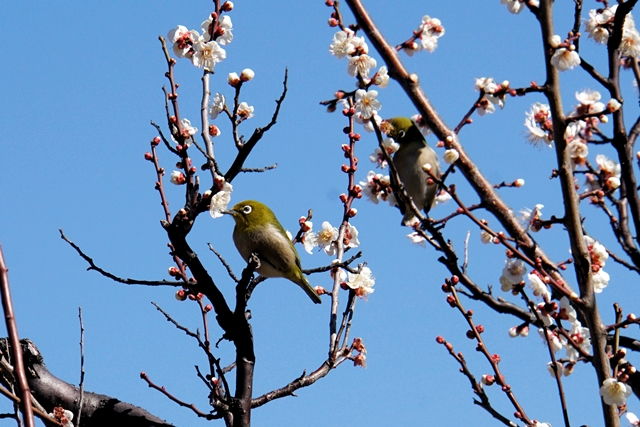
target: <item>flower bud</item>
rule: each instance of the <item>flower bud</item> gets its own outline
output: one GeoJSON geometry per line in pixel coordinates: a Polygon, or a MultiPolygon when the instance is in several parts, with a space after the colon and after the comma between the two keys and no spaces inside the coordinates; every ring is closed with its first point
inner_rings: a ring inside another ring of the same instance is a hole
{"type": "Polygon", "coordinates": [[[227,80],[229,85],[233,87],[235,87],[240,83],[240,79],[237,73],[233,72],[231,73],[229,73],[227,80]]]}
{"type": "Polygon", "coordinates": [[[228,12],[232,11],[234,7],[234,3],[230,1],[226,1],[225,4],[224,2],[220,8],[220,10],[224,12],[228,12]]]}
{"type": "Polygon", "coordinates": [[[151,144],[155,146],[159,145],[161,141],[160,137],[158,135],[151,140],[151,144]]]}
{"type": "Polygon", "coordinates": [[[181,301],[185,301],[187,297],[186,293],[184,289],[181,289],[177,291],[175,295],[176,300],[181,301]]]}
{"type": "Polygon", "coordinates": [[[255,75],[254,71],[248,68],[245,69],[241,71],[240,77],[241,81],[246,82],[247,82],[253,79],[255,75]]]}

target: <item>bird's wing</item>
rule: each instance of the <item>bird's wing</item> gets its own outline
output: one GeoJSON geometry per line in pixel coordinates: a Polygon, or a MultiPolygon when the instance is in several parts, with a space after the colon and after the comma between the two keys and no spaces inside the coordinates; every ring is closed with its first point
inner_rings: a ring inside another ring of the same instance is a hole
{"type": "Polygon", "coordinates": [[[295,263],[300,268],[300,262],[296,252],[291,242],[288,238],[284,231],[270,224],[271,229],[264,233],[260,233],[260,237],[256,241],[256,245],[255,249],[259,253],[261,261],[265,262],[282,275],[286,274],[295,263]]]}

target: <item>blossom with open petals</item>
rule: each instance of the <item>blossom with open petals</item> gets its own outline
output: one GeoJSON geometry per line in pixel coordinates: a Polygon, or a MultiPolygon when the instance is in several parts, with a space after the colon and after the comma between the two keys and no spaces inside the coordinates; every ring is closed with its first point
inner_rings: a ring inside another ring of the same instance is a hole
{"type": "Polygon", "coordinates": [[[632,391],[630,386],[613,378],[609,378],[604,381],[599,392],[606,404],[621,406],[625,404],[627,398],[631,395],[632,391]]]}
{"type": "Polygon", "coordinates": [[[226,104],[225,96],[219,93],[215,93],[212,104],[209,110],[209,115],[212,120],[218,116],[220,112],[224,111],[226,104]]]}
{"type": "Polygon", "coordinates": [[[224,211],[226,211],[231,198],[231,194],[233,190],[233,186],[225,181],[221,183],[221,188],[216,194],[211,197],[210,207],[209,210],[210,214],[213,218],[217,218],[222,216],[224,211]]]}
{"type": "Polygon", "coordinates": [[[551,63],[560,71],[566,71],[572,69],[580,64],[580,57],[578,53],[574,50],[565,48],[560,48],[556,50],[551,59],[551,63]]]}
{"type": "Polygon", "coordinates": [[[358,89],[355,94],[355,111],[361,115],[365,119],[369,119],[378,112],[382,108],[381,103],[377,100],[378,92],[374,90],[370,90],[366,91],[362,89],[358,89]]]}
{"type": "Polygon", "coordinates": [[[354,56],[350,57],[347,69],[348,74],[353,77],[360,76],[364,78],[369,78],[370,70],[376,67],[377,63],[375,59],[365,54],[354,56]]]}
{"type": "Polygon", "coordinates": [[[175,54],[179,57],[190,57],[193,53],[193,45],[200,40],[200,36],[198,32],[194,30],[189,30],[183,26],[179,25],[170,31],[167,36],[168,41],[173,44],[172,48],[175,54]]]}
{"type": "Polygon", "coordinates": [[[202,40],[194,45],[194,53],[191,58],[193,65],[199,68],[203,68],[208,71],[213,71],[216,63],[220,62],[226,58],[226,51],[222,48],[219,45],[216,41],[205,42],[202,40]]]}
{"type": "Polygon", "coordinates": [[[365,297],[374,292],[373,287],[375,283],[375,279],[372,275],[370,268],[364,265],[359,273],[356,274],[348,272],[348,280],[345,282],[348,287],[355,290],[357,296],[361,297],[365,297]]]}

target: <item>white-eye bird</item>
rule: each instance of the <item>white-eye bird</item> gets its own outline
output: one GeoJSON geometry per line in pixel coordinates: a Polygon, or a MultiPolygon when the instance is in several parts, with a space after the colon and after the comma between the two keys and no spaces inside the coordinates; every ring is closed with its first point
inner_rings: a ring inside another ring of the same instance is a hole
{"type": "MultiPolygon", "coordinates": [[[[438,191],[438,184],[426,182],[429,176],[423,169],[424,165],[431,164],[431,172],[434,176],[439,177],[439,163],[438,156],[434,150],[428,146],[425,139],[420,130],[410,118],[402,117],[395,117],[386,121],[391,125],[391,130],[387,132],[388,136],[394,139],[400,146],[393,157],[393,161],[406,192],[412,199],[418,209],[422,209],[427,214],[433,205],[438,191]]],[[[404,210],[403,224],[407,224],[414,216],[407,205],[404,210]]]]}
{"type": "Polygon", "coordinates": [[[248,260],[252,253],[258,253],[260,264],[256,271],[264,277],[283,277],[295,283],[302,288],[316,304],[322,303],[320,297],[302,273],[300,259],[296,249],[273,212],[265,204],[252,200],[246,200],[237,204],[230,210],[223,212],[233,216],[235,223],[233,238],[235,245],[244,260],[248,260]]]}

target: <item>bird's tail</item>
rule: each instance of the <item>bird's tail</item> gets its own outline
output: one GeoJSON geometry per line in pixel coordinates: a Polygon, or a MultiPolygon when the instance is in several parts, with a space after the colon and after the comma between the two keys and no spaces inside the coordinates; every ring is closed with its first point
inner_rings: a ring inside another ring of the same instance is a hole
{"type": "Polygon", "coordinates": [[[313,287],[310,284],[305,277],[301,273],[300,277],[294,282],[299,285],[307,294],[311,298],[314,303],[319,304],[322,302],[320,297],[313,287]]]}

